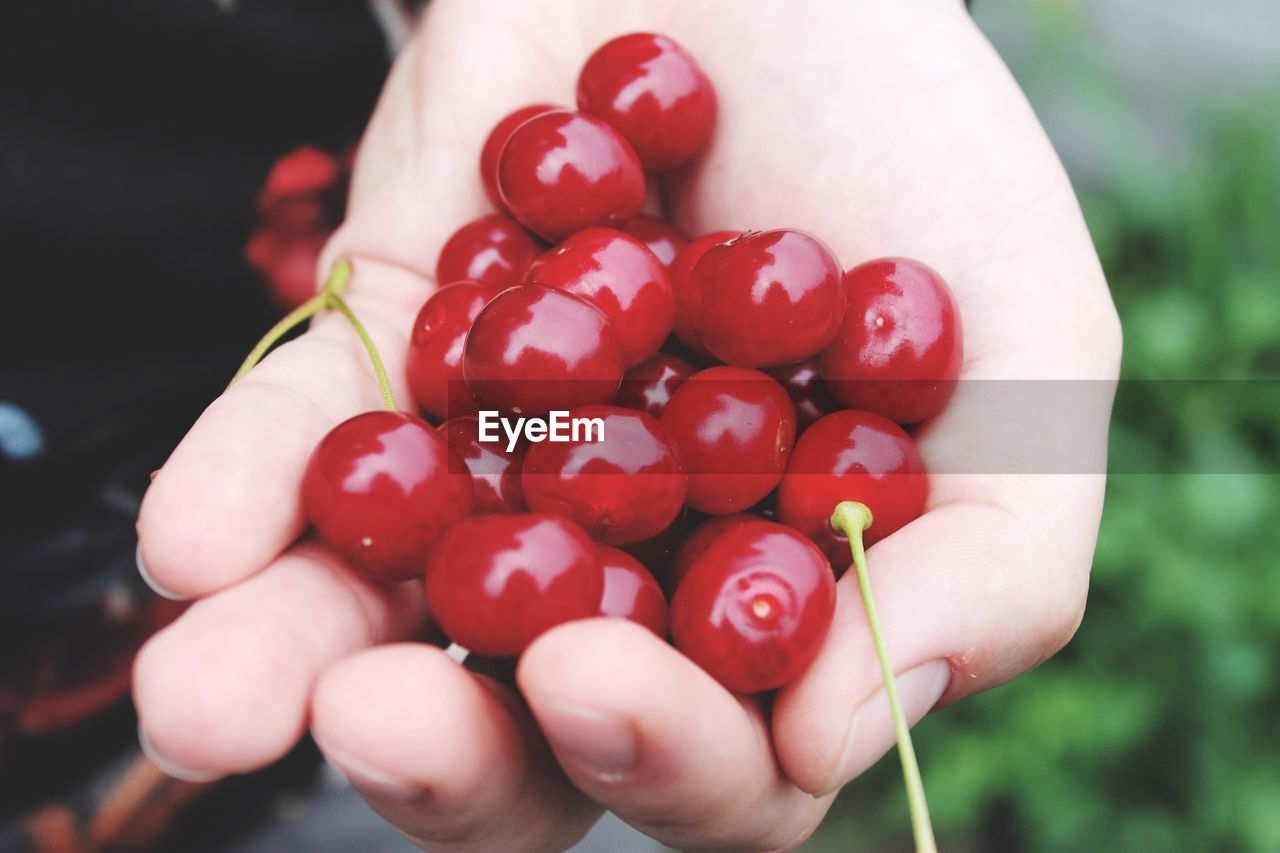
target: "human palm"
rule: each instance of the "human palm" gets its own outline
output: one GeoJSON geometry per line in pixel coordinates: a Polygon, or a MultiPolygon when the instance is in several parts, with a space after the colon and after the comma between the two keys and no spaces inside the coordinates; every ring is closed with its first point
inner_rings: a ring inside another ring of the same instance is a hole
{"type": "MultiPolygon", "coordinates": [[[[157,586],[200,601],[146,646],[136,663],[135,690],[145,743],[162,764],[192,777],[252,771],[283,755],[307,729],[380,813],[417,842],[433,849],[555,849],[573,842],[605,807],[670,846],[763,849],[793,845],[816,827],[838,789],[892,746],[893,734],[854,577],[841,580],[834,624],[816,664],[769,704],[731,695],[665,643],[625,621],[595,620],[561,626],[536,641],[520,660],[515,690],[457,665],[434,646],[397,642],[419,634],[426,617],[418,588],[372,588],[305,533],[298,488],[309,452],[332,425],[381,401],[363,351],[341,318],[327,317],[275,353],[207,409],[147,492],[139,523],[141,563],[157,586]]],[[[1114,379],[1120,333],[1105,283],[1066,176],[1015,83],[955,0],[813,0],[803,3],[656,0],[632,3],[437,0],[394,69],[358,156],[348,218],[325,253],[355,263],[348,301],[380,345],[398,398],[408,401],[402,370],[412,318],[432,287],[435,255],[454,228],[487,211],[475,164],[483,138],[496,119],[525,102],[571,102],[575,72],[592,49],[618,33],[648,29],[674,36],[698,59],[716,86],[721,108],[713,144],[696,165],[661,183],[669,215],[688,232],[792,226],[821,236],[847,267],[883,254],[917,257],[941,271],[953,287],[966,332],[963,379],[1114,379]]],[[[913,722],[937,705],[1003,682],[1045,659],[1069,639],[1080,619],[1102,499],[1101,461],[1092,476],[981,473],[963,457],[993,415],[964,381],[947,411],[917,434],[932,490],[925,515],[870,549],[871,574],[906,710],[913,722]]],[[[1072,440],[1104,446],[1105,404],[1075,425],[1072,440]]]]}

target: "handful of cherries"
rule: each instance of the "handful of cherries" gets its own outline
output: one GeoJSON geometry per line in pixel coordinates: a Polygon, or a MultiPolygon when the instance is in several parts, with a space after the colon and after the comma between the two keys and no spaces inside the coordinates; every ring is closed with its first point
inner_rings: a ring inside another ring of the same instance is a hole
{"type": "Polygon", "coordinates": [[[339,296],[350,266],[340,268],[312,307],[346,313],[371,352],[389,410],[360,414],[335,427],[316,447],[302,485],[305,512],[319,535],[369,579],[383,583],[423,579],[430,611],[450,640],[481,655],[516,656],[549,627],[597,615],[632,619],[664,637],[731,691],[753,693],[778,688],[800,675],[815,657],[833,619],[836,575],[855,564],[890,688],[892,682],[865,576],[863,545],[889,535],[923,513],[927,477],[908,427],[938,415],[954,391],[963,355],[959,317],[946,282],[928,265],[904,258],[871,259],[845,272],[824,242],[801,230],[718,231],[691,239],[664,219],[645,213],[647,177],[685,165],[708,145],[715,125],[716,97],[711,82],[687,52],[668,37],[638,32],[609,41],[587,60],[578,78],[577,111],[544,103],[523,107],[497,122],[480,153],[480,179],[497,212],[464,225],[444,244],[436,270],[441,287],[424,303],[413,325],[407,381],[425,417],[396,411],[376,350],[339,296]],[[486,439],[481,412],[530,419],[556,411],[600,424],[599,431],[565,441],[486,439]]]}

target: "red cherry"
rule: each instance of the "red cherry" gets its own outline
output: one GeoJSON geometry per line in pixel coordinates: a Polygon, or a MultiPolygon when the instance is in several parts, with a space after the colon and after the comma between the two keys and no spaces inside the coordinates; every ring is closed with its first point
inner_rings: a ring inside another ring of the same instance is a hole
{"type": "Polygon", "coordinates": [[[863,537],[868,546],[896,531],[922,514],[928,488],[923,465],[912,438],[892,421],[871,413],[848,410],[831,414],[817,421],[799,438],[779,488],[777,500],[779,519],[813,539],[839,571],[850,566],[851,558],[847,537],[833,531],[828,522],[837,504],[849,499],[867,504],[874,521],[863,537]]]}
{"type": "Polygon", "coordinates": [[[446,440],[449,447],[465,465],[471,476],[474,494],[474,509],[477,514],[521,513],[526,507],[521,486],[520,473],[526,449],[522,444],[508,452],[506,440],[499,442],[481,442],[479,435],[479,418],[469,417],[454,417],[440,425],[437,430],[446,440]]]}
{"type": "Polygon", "coordinates": [[[789,395],[796,407],[799,431],[802,431],[818,419],[841,408],[831,396],[820,375],[817,358],[810,358],[797,363],[771,368],[765,371],[782,385],[789,395]]]}
{"type": "Polygon", "coordinates": [[[475,653],[488,656],[515,656],[544,631],[564,622],[598,615],[603,591],[603,573],[594,542],[576,523],[555,515],[523,514],[519,515],[480,515],[463,519],[447,528],[432,552],[426,571],[426,592],[429,609],[450,639],[475,653]]]}
{"type": "Polygon", "coordinates": [[[603,572],[604,590],[600,605],[600,615],[628,619],[648,628],[660,637],[665,637],[667,621],[667,601],[656,580],[635,558],[620,550],[607,546],[597,546],[603,572]]]}
{"type": "Polygon", "coordinates": [[[296,196],[321,193],[339,180],[342,176],[344,165],[330,153],[312,146],[302,145],[279,158],[273,165],[260,191],[259,206],[268,206],[281,199],[296,196]]]}
{"type": "Polygon", "coordinates": [[[939,413],[953,395],[963,359],[961,321],[949,288],[938,273],[923,263],[903,258],[887,258],[862,264],[848,271],[844,278],[849,304],[837,334],[820,356],[820,370],[832,395],[846,407],[874,412],[902,424],[918,423],[939,413]]]}
{"type": "Polygon", "coordinates": [[[602,313],[581,298],[543,285],[522,285],[505,290],[489,302],[477,316],[465,341],[463,361],[465,383],[479,407],[524,415],[539,415],[553,409],[569,409],[588,404],[608,402],[616,394],[624,369],[623,354],[617,335],[602,313]]]}
{"type": "Polygon", "coordinates": [[[623,230],[644,244],[663,264],[669,268],[677,255],[689,243],[689,237],[677,227],[663,219],[641,213],[636,216],[623,230]]]}
{"type": "Polygon", "coordinates": [[[588,226],[622,226],[639,212],[646,194],[643,168],[629,144],[611,127],[596,117],[559,109],[529,119],[513,131],[498,161],[498,185],[504,203],[518,221],[548,241],[557,242],[588,226]]]}
{"type": "Polygon", "coordinates": [[[690,510],[686,506],[668,527],[653,537],[630,545],[624,546],[622,550],[639,560],[660,582],[664,589],[671,590],[673,586],[667,584],[665,579],[669,573],[672,560],[686,537],[705,516],[690,510]]]}
{"type": "Polygon", "coordinates": [[[461,474],[465,469],[439,436],[421,420],[403,413],[376,411],[359,414],[335,426],[314,449],[302,481],[303,510],[323,540],[369,578],[379,582],[405,580],[421,575],[430,548],[444,527],[472,511],[473,499],[470,478],[461,474]]]}
{"type": "Polygon", "coordinates": [[[722,533],[742,523],[760,520],[758,516],[742,513],[736,513],[728,515],[714,516],[701,522],[689,532],[672,557],[664,581],[669,590],[677,589],[690,568],[711,543],[717,540],[722,533]]]}
{"type": "Polygon", "coordinates": [[[846,302],[839,264],[826,245],[805,232],[787,229],[748,234],[707,251],[696,265],[688,283],[693,321],[701,344],[721,361],[738,366],[751,367],[775,366],[800,361],[816,354],[832,340],[844,314],[846,302]]]}
{"type": "Polygon", "coordinates": [[[505,288],[520,283],[526,271],[542,250],[541,246],[518,224],[506,216],[490,214],[463,225],[444,244],[437,263],[436,274],[438,284],[444,285],[463,280],[472,280],[505,288]]]}
{"type": "Polygon", "coordinates": [[[835,577],[821,552],[802,535],[783,525],[757,519],[725,528],[694,560],[672,600],[669,617],[675,646],[733,693],[754,693],[779,687],[799,677],[816,656],[832,622],[835,600],[835,577]]]}
{"type": "Polygon", "coordinates": [[[497,187],[497,173],[499,157],[511,134],[526,121],[540,114],[561,108],[550,104],[535,104],[519,108],[507,115],[494,126],[482,147],[479,164],[480,175],[485,194],[497,210],[506,210],[497,187]]]}
{"type": "Polygon", "coordinates": [[[641,242],[623,232],[608,228],[598,227],[581,230],[538,258],[529,269],[524,281],[554,287],[586,299],[607,317],[618,333],[628,365],[637,364],[655,353],[671,333],[675,310],[674,296],[667,269],[641,242]]]}
{"type": "Polygon", "coordinates": [[[431,295],[420,310],[414,323],[406,367],[408,384],[418,404],[433,416],[441,419],[475,412],[476,407],[463,382],[462,356],[465,339],[475,317],[500,288],[472,281],[463,281],[445,286],[431,295]]]}
{"type": "Polygon", "coordinates": [[[676,391],[663,414],[661,421],[675,440],[689,475],[687,505],[701,512],[719,515],[743,511],[766,496],[780,481],[796,432],[796,413],[788,394],[777,382],[757,370],[720,366],[697,372],[676,391]]]}
{"type": "Polygon", "coordinates": [[[693,312],[693,293],[690,288],[690,278],[697,263],[710,249],[741,236],[741,232],[728,230],[709,233],[694,239],[681,249],[669,268],[676,299],[676,316],[674,326],[674,335],[698,356],[703,356],[709,360],[710,356],[703,347],[694,323],[693,312]]]}
{"type": "Polygon", "coordinates": [[[645,412],[654,417],[660,418],[675,390],[696,372],[696,368],[687,361],[677,356],[661,352],[630,368],[625,374],[613,404],[626,408],[645,412]]]}
{"type": "Polygon", "coordinates": [[[674,443],[658,420],[642,412],[608,406],[588,406],[571,410],[570,419],[598,419],[600,432],[581,432],[577,440],[531,444],[522,471],[522,483],[527,504],[533,511],[561,513],[582,525],[596,540],[613,545],[636,543],[656,535],[670,525],[682,508],[688,482],[674,443]]]}
{"type": "Polygon", "coordinates": [[[713,86],[701,68],[681,46],[666,36],[636,32],[616,38],[597,49],[585,63],[578,78],[577,97],[578,108],[606,120],[632,144],[647,170],[667,171],[686,162],[706,146],[714,128],[717,104],[713,86]]]}

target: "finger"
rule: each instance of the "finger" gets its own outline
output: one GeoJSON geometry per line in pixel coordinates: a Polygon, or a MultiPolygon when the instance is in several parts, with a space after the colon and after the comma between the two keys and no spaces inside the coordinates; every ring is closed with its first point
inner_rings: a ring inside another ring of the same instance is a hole
{"type": "MultiPolygon", "coordinates": [[[[1063,646],[1074,633],[1082,617],[1103,486],[1101,476],[945,476],[933,478],[934,506],[921,518],[876,545],[868,553],[869,576],[907,721],[913,724],[934,707],[999,684],[1035,666],[1063,646]]],[[[894,733],[876,656],[853,571],[839,581],[835,620],[818,658],[801,679],[781,691],[774,706],[773,735],[780,763],[799,787],[818,795],[832,792],[865,770],[894,745],[894,733]]]]}
{"type": "Polygon", "coordinates": [[[750,700],[735,698],[679,653],[646,630],[623,620],[592,620],[563,625],[540,638],[524,653],[518,672],[518,684],[565,771],[583,792],[644,832],[673,847],[771,849],[795,846],[813,830],[828,808],[830,799],[818,800],[796,789],[780,772],[771,747],[764,713],[750,700]]]}
{"type": "Polygon", "coordinates": [[[134,693],[143,741],[161,766],[179,776],[209,778],[255,770],[284,755],[304,732],[308,697],[316,679],[332,662],[357,649],[409,634],[422,624],[424,607],[420,587],[408,583],[384,589],[363,582],[320,546],[306,543],[291,550],[258,576],[194,604],[174,623],[154,636],[140,651],[134,663],[134,693]]]}
{"type": "Polygon", "coordinates": [[[345,774],[376,811],[421,846],[433,850],[563,850],[578,840],[598,818],[600,810],[569,783],[538,737],[520,700],[507,688],[464,669],[436,648],[418,645],[383,646],[348,657],[328,670],[318,684],[312,702],[312,732],[325,756],[345,774]]]}
{"type": "MultiPolygon", "coordinates": [[[[311,450],[329,429],[352,414],[379,407],[381,401],[366,354],[342,317],[330,316],[315,321],[312,331],[282,347],[209,407],[161,470],[144,499],[139,521],[140,559],[145,574],[163,593],[188,598],[223,589],[261,569],[301,533],[304,523],[299,486],[311,450]]],[[[485,134],[510,99],[545,97],[536,72],[525,74],[511,64],[492,63],[472,50],[463,54],[432,26],[410,45],[389,81],[360,153],[350,216],[326,249],[322,269],[344,255],[355,263],[348,301],[377,343],[401,407],[412,407],[404,380],[404,360],[413,317],[435,284],[430,274],[439,248],[453,230],[486,210],[476,173],[476,158],[485,134]],[[457,91],[442,87],[444,80],[468,87],[457,91]],[[499,95],[491,98],[484,86],[492,86],[499,95]],[[433,42],[423,51],[421,37],[433,42]]]]}
{"type": "MultiPolygon", "coordinates": [[[[305,525],[301,504],[301,480],[312,450],[329,429],[353,414],[381,407],[381,398],[370,363],[358,340],[339,316],[319,321],[311,331],[269,355],[258,367],[209,406],[158,473],[144,497],[138,522],[140,563],[149,580],[171,597],[195,597],[225,588],[260,570],[300,535],[305,525]]],[[[367,328],[383,356],[397,400],[409,402],[403,367],[411,317],[409,292],[426,293],[426,283],[401,269],[357,259],[349,303],[367,328]]]]}

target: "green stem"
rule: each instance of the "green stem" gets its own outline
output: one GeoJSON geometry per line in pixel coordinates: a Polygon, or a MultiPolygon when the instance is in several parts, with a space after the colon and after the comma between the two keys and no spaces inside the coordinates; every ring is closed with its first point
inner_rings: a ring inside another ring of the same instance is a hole
{"type": "Polygon", "coordinates": [[[936,853],[937,847],[930,819],[922,780],[909,729],[901,705],[893,669],[886,650],[870,584],[863,542],[863,531],[871,526],[873,519],[869,508],[859,502],[845,501],[836,506],[830,522],[833,529],[845,534],[849,540],[856,574],[891,710],[907,793],[916,850],[922,853],[936,853]]]}
{"type": "Polygon", "coordinates": [[[284,335],[328,306],[328,294],[321,292],[311,298],[288,314],[273,326],[255,346],[245,359],[229,383],[228,388],[234,385],[254,368],[267,353],[284,335]]]}
{"type": "Polygon", "coordinates": [[[344,291],[351,277],[352,265],[344,260],[337,263],[320,292],[289,313],[272,327],[255,346],[245,359],[229,383],[228,388],[235,384],[252,370],[281,338],[294,328],[326,308],[331,307],[330,296],[339,295],[344,291]]]}
{"type": "Polygon", "coordinates": [[[375,344],[364,327],[343,299],[335,293],[329,295],[329,305],[345,317],[363,343],[371,361],[383,399],[384,408],[388,411],[393,412],[397,411],[397,407],[388,376],[375,344]]]}
{"type": "Polygon", "coordinates": [[[384,407],[389,411],[398,411],[386,370],[375,344],[363,326],[342,297],[353,272],[351,262],[341,259],[335,266],[320,292],[292,311],[272,327],[247,356],[227,387],[232,386],[250,372],[282,337],[294,328],[323,310],[332,309],[344,316],[362,342],[371,360],[383,400],[384,407]]]}

